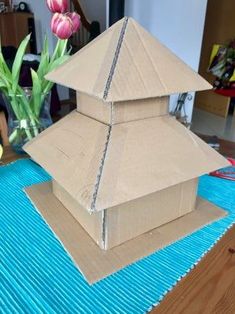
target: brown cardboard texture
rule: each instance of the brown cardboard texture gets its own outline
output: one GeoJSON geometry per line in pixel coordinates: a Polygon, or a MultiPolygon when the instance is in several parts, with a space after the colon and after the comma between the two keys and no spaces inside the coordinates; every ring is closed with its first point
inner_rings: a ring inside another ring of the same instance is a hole
{"type": "Polygon", "coordinates": [[[119,245],[124,242],[175,219],[188,213],[195,209],[196,196],[198,179],[194,179],[178,184],[168,188],[151,194],[102,211],[96,212],[91,215],[54,180],[52,184],[53,188],[53,193],[70,212],[94,240],[101,248],[106,250],[119,245]]]}
{"type": "Polygon", "coordinates": [[[82,93],[77,93],[77,110],[82,114],[97,120],[106,124],[111,125],[143,119],[165,115],[169,113],[168,109],[169,105],[169,96],[161,97],[151,98],[135,100],[131,101],[113,102],[106,102],[82,93]]]}
{"type": "Polygon", "coordinates": [[[57,182],[83,207],[90,212],[99,211],[116,206],[198,177],[203,174],[228,165],[227,161],[213,149],[169,115],[124,123],[109,126],[74,111],[63,119],[46,130],[26,145],[25,149],[33,158],[48,171],[57,182]]]}
{"type": "Polygon", "coordinates": [[[97,38],[74,55],[66,62],[50,73],[46,77],[47,79],[73,89],[104,100],[108,102],[115,102],[165,96],[172,94],[198,90],[203,90],[210,89],[211,85],[201,77],[144,29],[135,21],[131,18],[124,18],[115,24],[97,38]]]}
{"type": "Polygon", "coordinates": [[[50,183],[43,184],[34,186],[26,189],[28,195],[59,239],[89,283],[93,283],[140,259],[173,242],[189,234],[198,229],[202,226],[210,223],[215,220],[225,216],[226,212],[218,208],[214,205],[202,199],[198,199],[195,210],[184,216],[129,241],[108,251],[104,251],[99,248],[89,236],[77,221],[62,204],[52,193],[52,188],[50,183]]]}
{"type": "Polygon", "coordinates": [[[117,23],[51,73],[46,77],[56,82],[76,89],[78,93],[78,109],[39,135],[25,146],[25,150],[52,175],[54,182],[54,193],[72,215],[86,230],[101,248],[109,249],[172,220],[194,211],[198,176],[228,165],[227,160],[169,115],[167,105],[170,93],[200,90],[210,88],[209,84],[180,60],[132,19],[126,18],[117,23]]]}

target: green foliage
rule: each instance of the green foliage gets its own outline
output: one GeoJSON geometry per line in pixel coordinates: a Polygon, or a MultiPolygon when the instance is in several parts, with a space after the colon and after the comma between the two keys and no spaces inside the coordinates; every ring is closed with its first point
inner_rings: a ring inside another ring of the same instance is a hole
{"type": "Polygon", "coordinates": [[[19,77],[22,64],[26,49],[30,40],[31,35],[30,34],[26,36],[26,37],[21,43],[17,51],[17,52],[12,68],[12,89],[13,93],[15,93],[17,89],[19,81],[19,77]]]}
{"type": "MultiPolygon", "coordinates": [[[[31,124],[35,126],[33,136],[28,129],[23,130],[19,130],[19,132],[25,132],[29,140],[38,133],[37,127],[42,104],[46,96],[50,91],[53,86],[52,82],[46,80],[45,75],[67,60],[69,55],[67,52],[67,40],[62,40],[58,39],[55,49],[51,57],[50,56],[48,46],[48,39],[45,37],[40,63],[37,72],[31,69],[31,75],[33,84],[32,89],[32,94],[30,99],[27,98],[23,89],[19,85],[19,78],[23,60],[30,38],[29,34],[21,43],[19,47],[12,67],[12,72],[9,68],[2,53],[1,42],[0,43],[0,88],[9,100],[13,111],[18,120],[29,120],[31,124]]],[[[14,139],[19,135],[17,132],[12,135],[14,139]]]]}
{"type": "Polygon", "coordinates": [[[46,35],[45,38],[43,48],[41,55],[41,58],[39,66],[37,72],[39,78],[42,79],[46,73],[47,71],[50,60],[48,45],[48,39],[46,35]]]}
{"type": "Polygon", "coordinates": [[[33,83],[32,94],[30,106],[31,107],[33,112],[35,113],[36,117],[38,117],[40,113],[40,109],[42,101],[41,102],[42,96],[42,86],[41,81],[37,73],[32,69],[31,70],[32,81],[33,83]]]}
{"type": "Polygon", "coordinates": [[[45,79],[45,75],[67,60],[68,56],[67,49],[67,40],[62,40],[58,39],[55,49],[51,57],[49,56],[48,41],[47,37],[45,37],[39,66],[37,72],[31,69],[31,73],[33,85],[32,90],[32,95],[30,100],[27,99],[23,89],[19,85],[19,78],[23,60],[30,38],[30,34],[24,38],[19,47],[12,67],[12,71],[10,71],[2,53],[1,42],[0,43],[0,89],[10,100],[13,111],[18,119],[25,119],[29,118],[34,120],[36,122],[38,119],[43,101],[45,97],[50,91],[54,84],[45,79]]]}

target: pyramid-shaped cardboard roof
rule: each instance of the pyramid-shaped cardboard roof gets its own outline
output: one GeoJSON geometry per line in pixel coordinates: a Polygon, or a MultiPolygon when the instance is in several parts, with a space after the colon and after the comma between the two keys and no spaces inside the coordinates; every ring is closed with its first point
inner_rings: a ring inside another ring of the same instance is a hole
{"type": "Polygon", "coordinates": [[[97,211],[115,206],[189,180],[214,170],[228,165],[227,160],[201,140],[194,134],[168,115],[109,126],[76,112],[73,112],[51,127],[46,130],[26,145],[25,149],[40,165],[46,169],[61,186],[77,201],[89,211],[97,211]]]}
{"type": "Polygon", "coordinates": [[[124,18],[118,22],[73,56],[69,60],[46,76],[47,79],[60,84],[103,100],[109,102],[149,98],[163,96],[178,93],[201,90],[210,89],[211,85],[207,82],[163,45],[131,18],[124,18]]]}

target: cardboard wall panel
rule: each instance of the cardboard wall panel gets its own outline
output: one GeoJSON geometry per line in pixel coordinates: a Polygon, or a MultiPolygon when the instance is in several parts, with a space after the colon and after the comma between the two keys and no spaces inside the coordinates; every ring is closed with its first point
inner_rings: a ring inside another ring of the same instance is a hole
{"type": "Polygon", "coordinates": [[[204,200],[198,199],[196,205],[196,209],[182,217],[162,226],[133,239],[121,245],[107,251],[101,250],[77,221],[53,194],[50,182],[42,184],[35,185],[26,189],[28,195],[55,234],[60,240],[62,244],[70,255],[75,263],[82,272],[89,283],[93,283],[144,257],[169,244],[191,233],[205,225],[210,223],[215,220],[225,216],[227,213],[214,205],[204,200]]]}
{"type": "Polygon", "coordinates": [[[158,98],[142,99],[134,101],[128,101],[118,102],[114,103],[113,107],[112,118],[113,124],[116,124],[125,122],[129,122],[137,120],[166,115],[169,113],[169,97],[156,97],[158,98]]]}
{"type": "Polygon", "coordinates": [[[86,94],[77,92],[77,109],[80,113],[106,124],[113,125],[147,118],[160,116],[168,114],[169,101],[169,97],[160,97],[147,99],[143,99],[134,101],[113,102],[105,102],[97,98],[90,96],[86,94]]]}
{"type": "Polygon", "coordinates": [[[118,206],[90,214],[54,180],[52,184],[54,194],[101,248],[106,250],[119,245],[141,234],[146,232],[186,214],[195,209],[196,196],[198,179],[197,178],[169,188],[118,206]]]}
{"type": "Polygon", "coordinates": [[[188,181],[149,195],[121,205],[112,208],[107,210],[106,229],[107,234],[106,238],[105,249],[109,249],[129,240],[139,235],[178,218],[190,212],[195,209],[196,196],[198,179],[195,179],[188,181]]]}
{"type": "Polygon", "coordinates": [[[110,124],[111,123],[112,109],[112,104],[107,102],[104,102],[98,98],[92,97],[86,94],[77,92],[77,109],[80,113],[106,124],[110,124]]]}
{"type": "Polygon", "coordinates": [[[86,231],[100,247],[103,248],[102,236],[103,228],[102,212],[94,213],[92,215],[84,208],[72,197],[70,195],[65,189],[54,180],[52,182],[52,189],[53,193],[57,198],[68,210],[73,216],[81,225],[86,231]]]}

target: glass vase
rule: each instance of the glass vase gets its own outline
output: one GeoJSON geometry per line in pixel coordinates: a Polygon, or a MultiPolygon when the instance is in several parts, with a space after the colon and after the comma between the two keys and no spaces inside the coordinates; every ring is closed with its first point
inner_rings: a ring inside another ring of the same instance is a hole
{"type": "Polygon", "coordinates": [[[4,96],[7,109],[8,113],[8,127],[9,141],[14,151],[18,153],[24,153],[23,146],[52,124],[52,120],[50,114],[50,93],[46,94],[34,95],[32,93],[32,88],[23,88],[23,94],[10,95],[4,96]]]}

